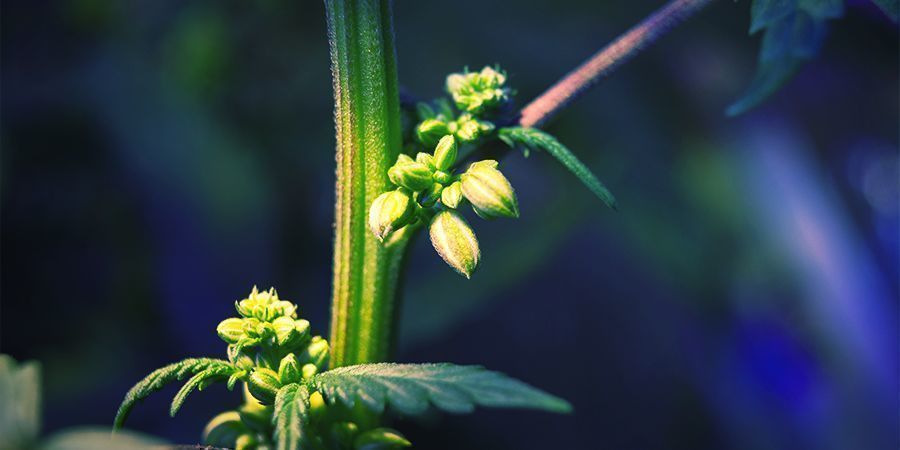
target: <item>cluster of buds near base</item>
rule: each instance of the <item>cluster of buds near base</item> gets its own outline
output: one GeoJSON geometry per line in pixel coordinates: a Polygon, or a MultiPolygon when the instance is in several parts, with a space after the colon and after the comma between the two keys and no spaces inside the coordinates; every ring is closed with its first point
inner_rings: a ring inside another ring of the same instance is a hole
{"type": "MultiPolygon", "coordinates": [[[[238,381],[244,381],[244,402],[238,409],[219,414],[208,423],[204,431],[204,442],[209,445],[233,448],[237,450],[265,450],[271,448],[271,437],[273,433],[273,404],[280,388],[291,383],[303,383],[327,368],[329,357],[329,344],[320,336],[311,336],[309,321],[297,318],[297,306],[289,301],[280,300],[274,288],[260,293],[255,286],[249,296],[234,304],[240,316],[226,319],[217,326],[217,334],[228,344],[228,359],[240,370],[232,374],[228,380],[229,389],[238,381]]],[[[309,399],[311,417],[319,427],[330,428],[331,438],[342,443],[342,448],[355,449],[394,449],[409,446],[409,442],[395,430],[384,428],[362,429],[350,419],[351,413],[339,405],[327,405],[320,392],[313,392],[309,399]]]]}

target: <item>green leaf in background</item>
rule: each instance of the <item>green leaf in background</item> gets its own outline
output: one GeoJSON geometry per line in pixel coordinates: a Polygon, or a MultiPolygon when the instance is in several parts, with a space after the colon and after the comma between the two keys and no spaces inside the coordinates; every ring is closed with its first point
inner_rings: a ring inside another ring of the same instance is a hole
{"type": "Polygon", "coordinates": [[[139,402],[152,393],[159,390],[170,382],[180,380],[189,375],[194,375],[209,369],[227,367],[232,367],[228,361],[210,358],[190,358],[169,365],[156,370],[142,380],[129,390],[120,406],[114,421],[114,429],[121,428],[132,408],[139,402]]]}
{"type": "Polygon", "coordinates": [[[726,114],[730,116],[737,116],[758,105],[777,90],[796,73],[801,64],[815,57],[823,43],[826,33],[826,20],[840,17],[843,13],[844,7],[843,0],[754,0],[751,10],[750,34],[765,30],[758,59],[757,71],[747,90],[741,98],[728,107],[726,114]]]}
{"type": "Polygon", "coordinates": [[[888,17],[896,23],[900,20],[900,0],[872,0],[888,17]]]}
{"type": "Polygon", "coordinates": [[[27,362],[19,365],[12,357],[0,353],[0,449],[26,448],[36,440],[40,427],[40,365],[35,362],[27,362]]]}
{"type": "Polygon", "coordinates": [[[293,383],[279,389],[275,399],[273,419],[275,427],[276,450],[299,450],[301,442],[304,436],[304,428],[308,419],[309,401],[310,396],[306,386],[293,383]]]}
{"type": "Polygon", "coordinates": [[[459,366],[451,364],[407,364],[380,363],[344,367],[335,369],[315,376],[311,381],[314,388],[322,393],[329,402],[339,401],[352,409],[358,401],[375,412],[382,412],[388,405],[398,412],[409,415],[421,414],[431,405],[448,412],[459,413],[471,412],[476,406],[537,409],[559,413],[571,413],[571,405],[566,401],[499,373],[490,371],[478,366],[459,366]]]}
{"type": "Polygon", "coordinates": [[[535,128],[519,127],[501,128],[498,136],[503,142],[513,148],[520,148],[527,154],[529,150],[543,150],[555,158],[582,182],[610,208],[617,209],[616,201],[613,195],[581,161],[567,148],[551,135],[535,128]]]}

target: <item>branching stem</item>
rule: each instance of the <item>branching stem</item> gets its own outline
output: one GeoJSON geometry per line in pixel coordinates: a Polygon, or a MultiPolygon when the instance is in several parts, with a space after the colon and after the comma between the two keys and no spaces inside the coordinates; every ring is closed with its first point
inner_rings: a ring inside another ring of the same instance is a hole
{"type": "Polygon", "coordinates": [[[572,102],[582,95],[600,79],[637,54],[647,46],[711,2],[713,0],[674,0],[652,14],[596,53],[590,58],[522,109],[519,124],[525,127],[541,127],[572,102]]]}

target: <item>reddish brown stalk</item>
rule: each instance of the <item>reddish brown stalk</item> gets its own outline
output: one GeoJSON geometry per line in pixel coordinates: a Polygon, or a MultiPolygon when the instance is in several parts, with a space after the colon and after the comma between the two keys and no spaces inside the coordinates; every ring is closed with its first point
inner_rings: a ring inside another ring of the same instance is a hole
{"type": "Polygon", "coordinates": [[[519,124],[525,127],[540,127],[545,124],[573,101],[582,95],[600,79],[637,54],[647,46],[711,2],[713,0],[674,0],[655,12],[602,49],[522,109],[519,124]]]}

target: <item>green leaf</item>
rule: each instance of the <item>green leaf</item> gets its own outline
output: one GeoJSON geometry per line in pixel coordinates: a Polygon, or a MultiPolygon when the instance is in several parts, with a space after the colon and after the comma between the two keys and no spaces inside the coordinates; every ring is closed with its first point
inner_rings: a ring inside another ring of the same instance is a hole
{"type": "Polygon", "coordinates": [[[844,7],[843,0],[754,0],[751,15],[751,33],[765,29],[758,59],[757,71],[744,95],[727,108],[726,115],[736,116],[758,105],[771,95],[793,76],[802,64],[816,56],[825,38],[827,20],[839,17],[843,14],[844,7]]]}
{"type": "Polygon", "coordinates": [[[32,361],[19,364],[11,357],[0,353],[0,448],[14,448],[30,446],[37,437],[40,429],[41,394],[40,365],[32,361]]]}
{"type": "Polygon", "coordinates": [[[303,437],[308,418],[309,402],[309,392],[307,386],[293,383],[279,388],[274,404],[273,417],[276,450],[300,450],[303,437]]]}
{"type": "Polygon", "coordinates": [[[449,364],[407,364],[377,363],[338,368],[315,376],[310,382],[313,388],[322,393],[329,402],[339,401],[352,409],[358,401],[375,412],[382,412],[388,405],[402,414],[415,415],[422,413],[431,405],[448,412],[457,413],[471,412],[476,405],[494,407],[539,409],[558,413],[569,413],[572,407],[566,401],[497,372],[489,371],[479,366],[460,366],[449,364]]]}
{"type": "Polygon", "coordinates": [[[198,373],[188,380],[182,388],[177,393],[173,399],[170,409],[170,416],[174,417],[183,404],[189,394],[196,388],[202,389],[212,382],[226,378],[238,370],[232,366],[217,366],[211,367],[198,373]]]}
{"type": "Polygon", "coordinates": [[[890,19],[896,23],[900,18],[900,0],[872,0],[890,19]]]}
{"type": "Polygon", "coordinates": [[[189,375],[194,375],[211,368],[224,367],[232,368],[231,364],[224,360],[208,358],[189,358],[156,370],[142,380],[129,390],[120,406],[114,421],[113,430],[121,428],[129,413],[136,404],[154,392],[159,390],[170,382],[180,380],[189,375]]]}
{"type": "Polygon", "coordinates": [[[749,32],[751,35],[762,29],[770,26],[774,23],[783,19],[794,12],[797,6],[797,0],[754,0],[751,7],[751,24],[749,32]]]}
{"type": "Polygon", "coordinates": [[[504,128],[499,131],[499,138],[512,148],[520,148],[527,154],[527,150],[543,150],[555,158],[582,182],[610,208],[617,209],[616,201],[613,195],[581,161],[567,148],[563,145],[553,136],[535,128],[517,127],[504,128]]]}

